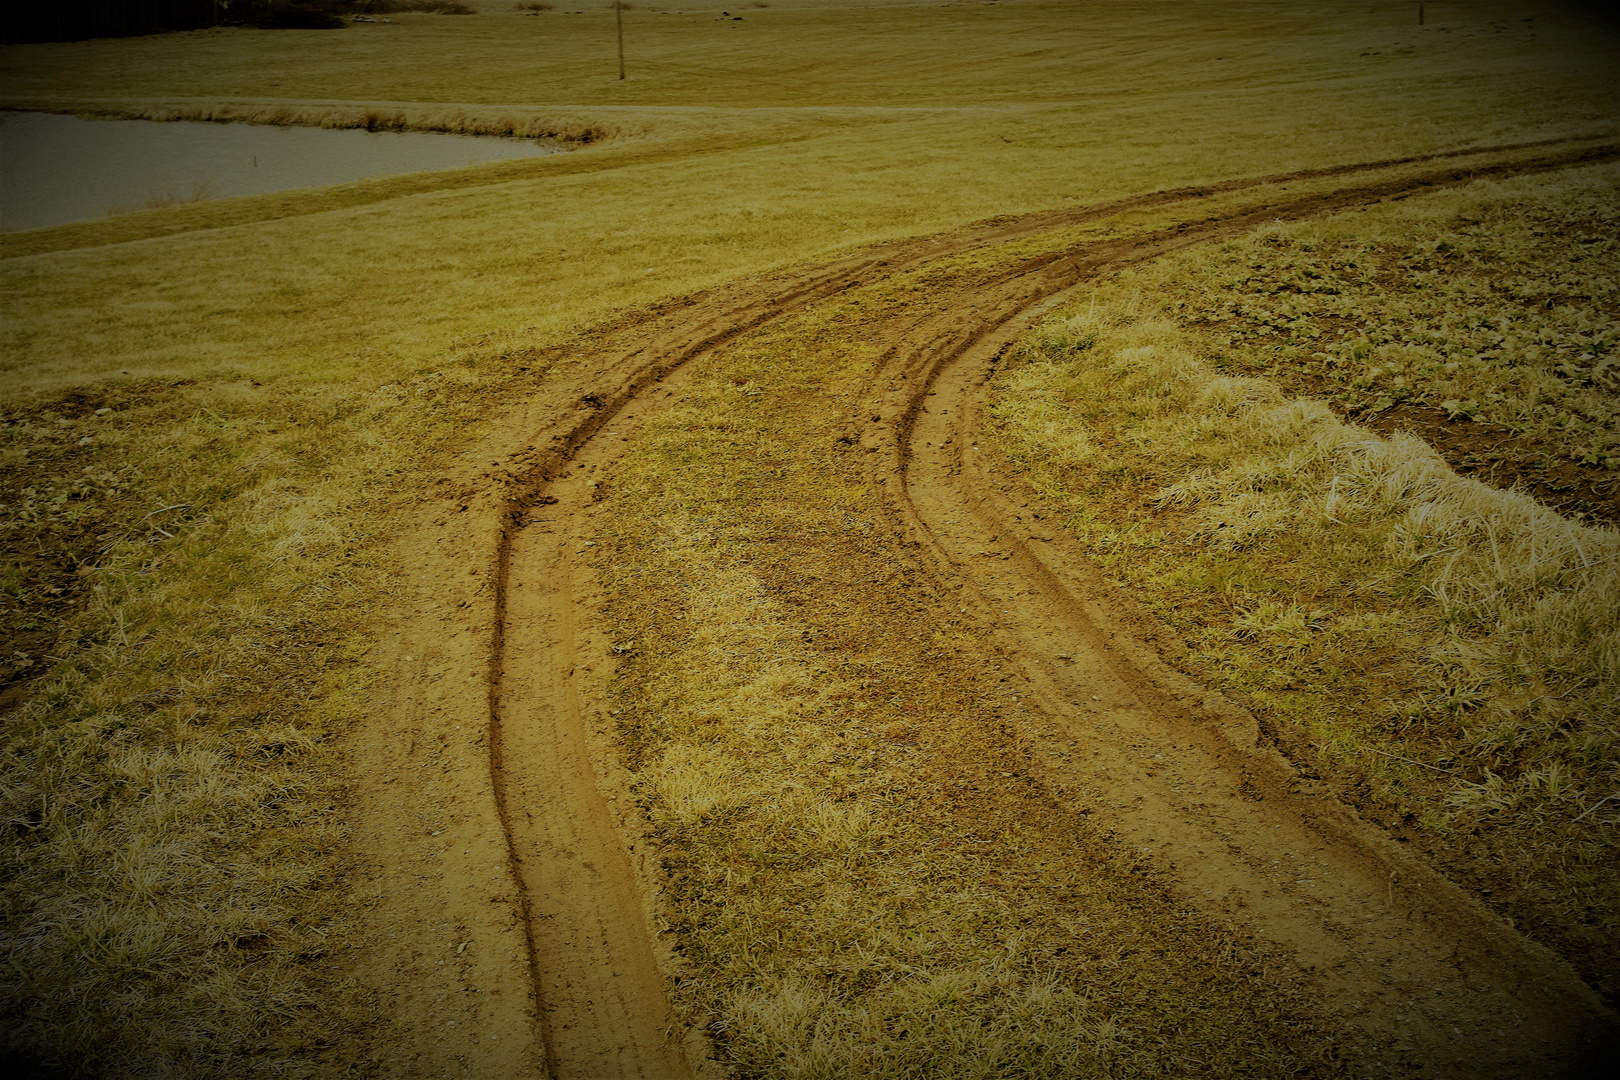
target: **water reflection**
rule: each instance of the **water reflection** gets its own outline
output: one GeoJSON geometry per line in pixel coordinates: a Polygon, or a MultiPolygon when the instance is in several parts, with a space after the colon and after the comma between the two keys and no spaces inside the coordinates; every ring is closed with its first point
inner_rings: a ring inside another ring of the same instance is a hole
{"type": "Polygon", "coordinates": [[[257,125],[127,120],[88,120],[53,114],[0,112],[0,228],[11,230],[34,228],[180,202],[320,186],[376,176],[435,170],[556,152],[558,147],[535,140],[407,132],[379,132],[257,125]]]}

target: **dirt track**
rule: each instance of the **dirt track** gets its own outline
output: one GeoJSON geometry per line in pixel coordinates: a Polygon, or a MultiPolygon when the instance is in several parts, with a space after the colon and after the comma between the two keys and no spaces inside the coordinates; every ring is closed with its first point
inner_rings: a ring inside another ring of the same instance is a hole
{"type": "Polygon", "coordinates": [[[995,460],[975,446],[978,395],[1002,348],[1068,290],[1114,268],[1269,221],[1347,208],[1489,174],[1545,169],[1620,156],[1620,147],[1485,150],[1443,165],[1392,163],[1192,189],[969,228],[948,236],[908,241],[636,314],[580,347],[580,375],[548,382],[424,499],[419,520],[401,524],[400,557],[411,573],[384,649],[393,680],[355,744],[357,830],[376,946],[353,974],[375,994],[386,1031],[376,1058],[389,1075],[675,1077],[709,1072],[702,1034],[680,1031],[664,993],[677,968],[656,933],[658,872],[623,771],[613,761],[604,685],[613,663],[588,562],[592,533],[591,487],[695,366],[746,332],[856,286],[961,254],[1154,207],[1187,206],[1182,221],[1015,259],[993,273],[936,280],[930,313],[879,310],[865,330],[887,348],[872,377],[870,418],[847,432],[886,491],[893,538],[1015,655],[1039,770],[1051,785],[1074,792],[1174,877],[1195,903],[1239,918],[1311,967],[1321,999],[1367,1034],[1362,1068],[1459,1077],[1557,1075],[1580,1064],[1615,1021],[1561,960],[1522,937],[1260,745],[1253,718],[1173,672],[1134,633],[1130,599],[1111,596],[1079,556],[997,477],[995,460]]]}

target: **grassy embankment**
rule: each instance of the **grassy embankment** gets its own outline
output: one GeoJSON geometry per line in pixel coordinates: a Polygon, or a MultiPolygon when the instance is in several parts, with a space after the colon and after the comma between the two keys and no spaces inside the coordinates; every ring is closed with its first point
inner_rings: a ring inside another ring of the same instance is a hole
{"type": "Polygon", "coordinates": [[[1620,394],[1613,382],[1616,295],[1609,224],[1620,206],[1620,172],[1606,166],[1559,177],[1491,183],[1301,225],[1277,226],[1121,276],[1035,334],[999,381],[993,413],[1005,446],[1098,560],[1186,641],[1189,670],[1248,701],[1297,760],[1336,779],[1371,817],[1428,847],[1462,879],[1612,995],[1620,927],[1620,697],[1620,537],[1613,527],[1564,519],[1527,496],[1456,475],[1439,453],[1401,429],[1381,437],[1339,414],[1379,419],[1399,400],[1454,420],[1443,444],[1460,464],[1488,455],[1529,478],[1577,462],[1589,487],[1608,491],[1620,474],[1620,394]]]}
{"type": "Polygon", "coordinates": [[[1612,117],[1612,78],[1602,40],[1556,12],[1524,25],[1518,4],[1421,32],[1388,11],[1313,14],[1268,4],[1212,9],[1128,5],[878,8],[781,4],[736,22],[629,12],[633,79],[613,80],[609,15],[417,19],[328,33],[228,31],[4,50],[5,104],[91,108],[407,102],[479,116],[564,116],[635,137],[528,164],[169,209],[5,238],[6,629],[15,676],[6,689],[8,1030],[16,1045],[77,1065],[232,1075],[330,1065],[329,1042],[346,1021],[323,986],[322,953],[341,943],[341,816],[331,739],[364,704],[366,615],[387,603],[386,529],[439,461],[540,380],[569,372],[574,335],[614,310],[852,245],[989,216],[1207,179],[1588,130],[1612,117]]]}

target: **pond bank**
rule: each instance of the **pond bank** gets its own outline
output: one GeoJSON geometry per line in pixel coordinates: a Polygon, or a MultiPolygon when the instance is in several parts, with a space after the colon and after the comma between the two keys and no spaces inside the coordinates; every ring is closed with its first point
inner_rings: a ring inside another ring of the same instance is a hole
{"type": "Polygon", "coordinates": [[[0,184],[1,226],[8,231],[33,229],[141,210],[222,198],[328,186],[374,177],[436,171],[557,153],[565,144],[530,138],[497,138],[412,131],[392,131],[147,120],[97,120],[51,113],[9,112],[0,115],[0,144],[4,150],[0,184]]]}
{"type": "Polygon", "coordinates": [[[374,103],[350,101],[283,101],[267,99],[130,100],[126,101],[10,98],[0,105],[0,110],[67,114],[87,119],[215,122],[396,132],[411,132],[546,139],[583,145],[605,140],[624,133],[595,119],[520,106],[397,102],[374,103]]]}

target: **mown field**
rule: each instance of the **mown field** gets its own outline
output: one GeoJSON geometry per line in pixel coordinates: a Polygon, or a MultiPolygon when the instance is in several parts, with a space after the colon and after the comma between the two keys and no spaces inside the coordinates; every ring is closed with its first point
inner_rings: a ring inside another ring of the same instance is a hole
{"type": "MultiPolygon", "coordinates": [[[[988,218],[1242,176],[1616,130],[1613,40],[1577,11],[1556,5],[1431,3],[1422,29],[1409,5],[1030,3],[899,5],[773,1],[768,8],[625,12],[630,79],[615,79],[611,11],[390,16],[394,22],[327,32],[228,30],[4,49],[2,105],[96,113],[550,132],[591,141],[542,161],[157,210],[0,238],[5,287],[0,516],[4,521],[5,745],[4,1024],[12,1051],[86,1075],[338,1075],[375,1020],[343,984],[346,950],[364,937],[346,904],[345,762],[339,747],[376,679],[368,626],[401,584],[387,558],[390,520],[517,400],[577,371],[581,343],[656,301],[850,248],[988,218]]],[[[1612,173],[1563,187],[1509,186],[1411,212],[1281,228],[1110,284],[1073,332],[1126,351],[1148,343],[1329,400],[1347,418],[1427,424],[1457,467],[1529,488],[1587,524],[1559,523],[1521,498],[1503,506],[1582,546],[1538,549],[1506,595],[1440,590],[1384,505],[1312,589],[1255,584],[1284,569],[1186,524],[1254,485],[1211,464],[1249,433],[1210,427],[1180,477],[1150,449],[1095,482],[1060,470],[1044,481],[1057,498],[1084,489],[1118,518],[1072,522],[1106,564],[1124,549],[1177,553],[1200,574],[1132,557],[1117,566],[1192,642],[1202,673],[1251,696],[1298,758],[1312,755],[1462,872],[1501,879],[1505,907],[1593,961],[1586,974],[1607,990],[1613,927],[1613,646],[1542,648],[1526,605],[1549,582],[1585,597],[1587,624],[1614,610],[1593,528],[1614,521],[1612,173]],[[1357,635],[1392,671],[1345,715],[1314,721],[1311,695],[1358,684],[1369,661],[1323,646],[1357,635]],[[1366,604],[1322,586],[1389,558],[1398,569],[1366,604]]],[[[1031,1024],[1085,1022],[1100,1034],[1086,1069],[1164,1060],[1149,1042],[1114,1052],[1109,1016],[1059,995],[1024,999],[1031,1024]]],[[[1277,1071],[1321,1060],[1325,1037],[1285,985],[1276,1000],[1287,1053],[1255,1066],[1277,1071]]],[[[1094,916],[1123,942],[1135,888],[1125,869],[1099,885],[1094,916]]],[[[1052,384],[1008,384],[1014,400],[1063,396],[1074,340],[1044,339],[1052,384]]],[[[797,1020],[761,1015],[738,1036],[763,1063],[797,1020]]],[[[1230,1062],[1247,1052],[1215,1013],[1188,1022],[1230,1062]]],[[[1219,1008],[1252,1013],[1259,961],[1219,1008]]],[[[864,824],[825,821],[829,848],[855,850],[864,824]]],[[[1498,534],[1456,539],[1463,574],[1498,534]]],[[[700,904],[705,839],[683,839],[700,904]]],[[[1304,504],[1352,493],[1301,479],[1304,504]]],[[[1164,926],[1197,929],[1149,888],[1164,926]]],[[[1299,509],[1253,505],[1278,529],[1299,509]]],[[[1019,1068],[1079,1068],[1030,1053],[1019,1068]]]]}

